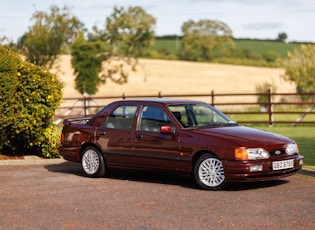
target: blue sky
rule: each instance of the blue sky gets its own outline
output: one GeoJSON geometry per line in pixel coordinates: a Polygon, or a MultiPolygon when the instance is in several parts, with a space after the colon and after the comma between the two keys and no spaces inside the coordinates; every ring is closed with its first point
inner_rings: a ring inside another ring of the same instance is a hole
{"type": "Polygon", "coordinates": [[[95,25],[99,27],[104,26],[105,18],[110,15],[113,10],[114,6],[140,6],[148,13],[155,17],[157,21],[155,29],[156,35],[181,34],[181,27],[184,22],[191,19],[195,21],[202,19],[219,20],[227,24],[233,32],[233,36],[237,38],[275,39],[280,32],[285,32],[288,36],[288,41],[304,41],[315,42],[315,4],[314,0],[157,0],[49,0],[0,0],[1,13],[0,16],[0,37],[6,36],[14,42],[27,31],[29,26],[32,25],[30,18],[35,11],[48,11],[50,5],[54,4],[61,7],[65,5],[71,7],[72,13],[80,19],[88,29],[95,25]]]}

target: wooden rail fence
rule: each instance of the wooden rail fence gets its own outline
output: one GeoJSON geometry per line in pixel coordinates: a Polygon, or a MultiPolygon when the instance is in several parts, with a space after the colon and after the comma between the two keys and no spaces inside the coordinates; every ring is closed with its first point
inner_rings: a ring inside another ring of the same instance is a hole
{"type": "Polygon", "coordinates": [[[97,111],[109,103],[116,100],[138,98],[186,98],[200,100],[204,101],[216,107],[232,118],[236,116],[239,123],[244,124],[266,124],[270,126],[277,124],[290,124],[293,126],[297,124],[315,124],[315,113],[313,109],[315,106],[315,92],[311,93],[273,93],[269,90],[264,93],[216,93],[213,91],[207,94],[163,94],[160,92],[155,95],[133,95],[127,96],[125,93],[120,96],[94,97],[86,95],[79,98],[64,98],[63,103],[59,108],[55,116],[56,123],[60,124],[62,120],[69,117],[94,115],[97,111]],[[284,115],[291,115],[289,119],[283,120],[284,115]],[[263,97],[264,98],[263,102],[257,102],[259,97],[263,97]],[[281,119],[274,119],[277,117],[281,117],[281,119]],[[243,115],[245,119],[242,118],[243,115]]]}

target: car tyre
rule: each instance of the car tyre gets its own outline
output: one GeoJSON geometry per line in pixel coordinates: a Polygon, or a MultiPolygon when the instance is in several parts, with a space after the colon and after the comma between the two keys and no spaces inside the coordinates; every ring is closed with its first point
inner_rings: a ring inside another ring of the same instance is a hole
{"type": "Polygon", "coordinates": [[[101,177],[105,176],[105,171],[106,166],[105,165],[105,161],[99,150],[96,147],[92,146],[88,146],[83,150],[82,155],[81,165],[84,173],[85,175],[86,176],[94,178],[101,177]]]}
{"type": "Polygon", "coordinates": [[[224,168],[222,162],[217,156],[210,154],[206,154],[202,155],[197,161],[194,167],[194,178],[197,183],[201,188],[209,190],[217,190],[221,189],[224,185],[225,183],[225,179],[224,168]]]}

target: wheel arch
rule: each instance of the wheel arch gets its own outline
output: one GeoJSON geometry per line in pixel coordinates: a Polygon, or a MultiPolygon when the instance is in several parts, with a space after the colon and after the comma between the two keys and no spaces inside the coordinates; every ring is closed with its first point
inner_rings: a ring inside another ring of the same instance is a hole
{"type": "Polygon", "coordinates": [[[219,156],[211,151],[205,150],[197,152],[194,156],[191,174],[193,177],[195,181],[202,189],[213,190],[218,190],[222,188],[225,184],[226,179],[225,175],[224,168],[222,161],[219,156]]]}
{"type": "Polygon", "coordinates": [[[218,156],[218,155],[211,151],[207,150],[203,150],[196,152],[193,157],[192,160],[192,164],[191,169],[193,173],[194,167],[197,161],[201,156],[206,154],[210,154],[220,159],[218,156]]]}
{"type": "Polygon", "coordinates": [[[94,147],[100,152],[103,157],[104,158],[103,154],[101,150],[96,144],[90,142],[86,142],[88,143],[84,143],[81,147],[80,152],[80,162],[82,159],[82,155],[85,148],[90,147],[94,147]]]}

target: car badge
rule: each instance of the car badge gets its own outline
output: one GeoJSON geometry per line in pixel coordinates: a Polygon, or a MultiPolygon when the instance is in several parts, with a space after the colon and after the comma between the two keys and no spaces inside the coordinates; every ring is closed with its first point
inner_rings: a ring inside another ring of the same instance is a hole
{"type": "Polygon", "coordinates": [[[281,152],[282,151],[278,150],[276,151],[275,152],[276,156],[277,155],[281,154],[281,152]]]}

